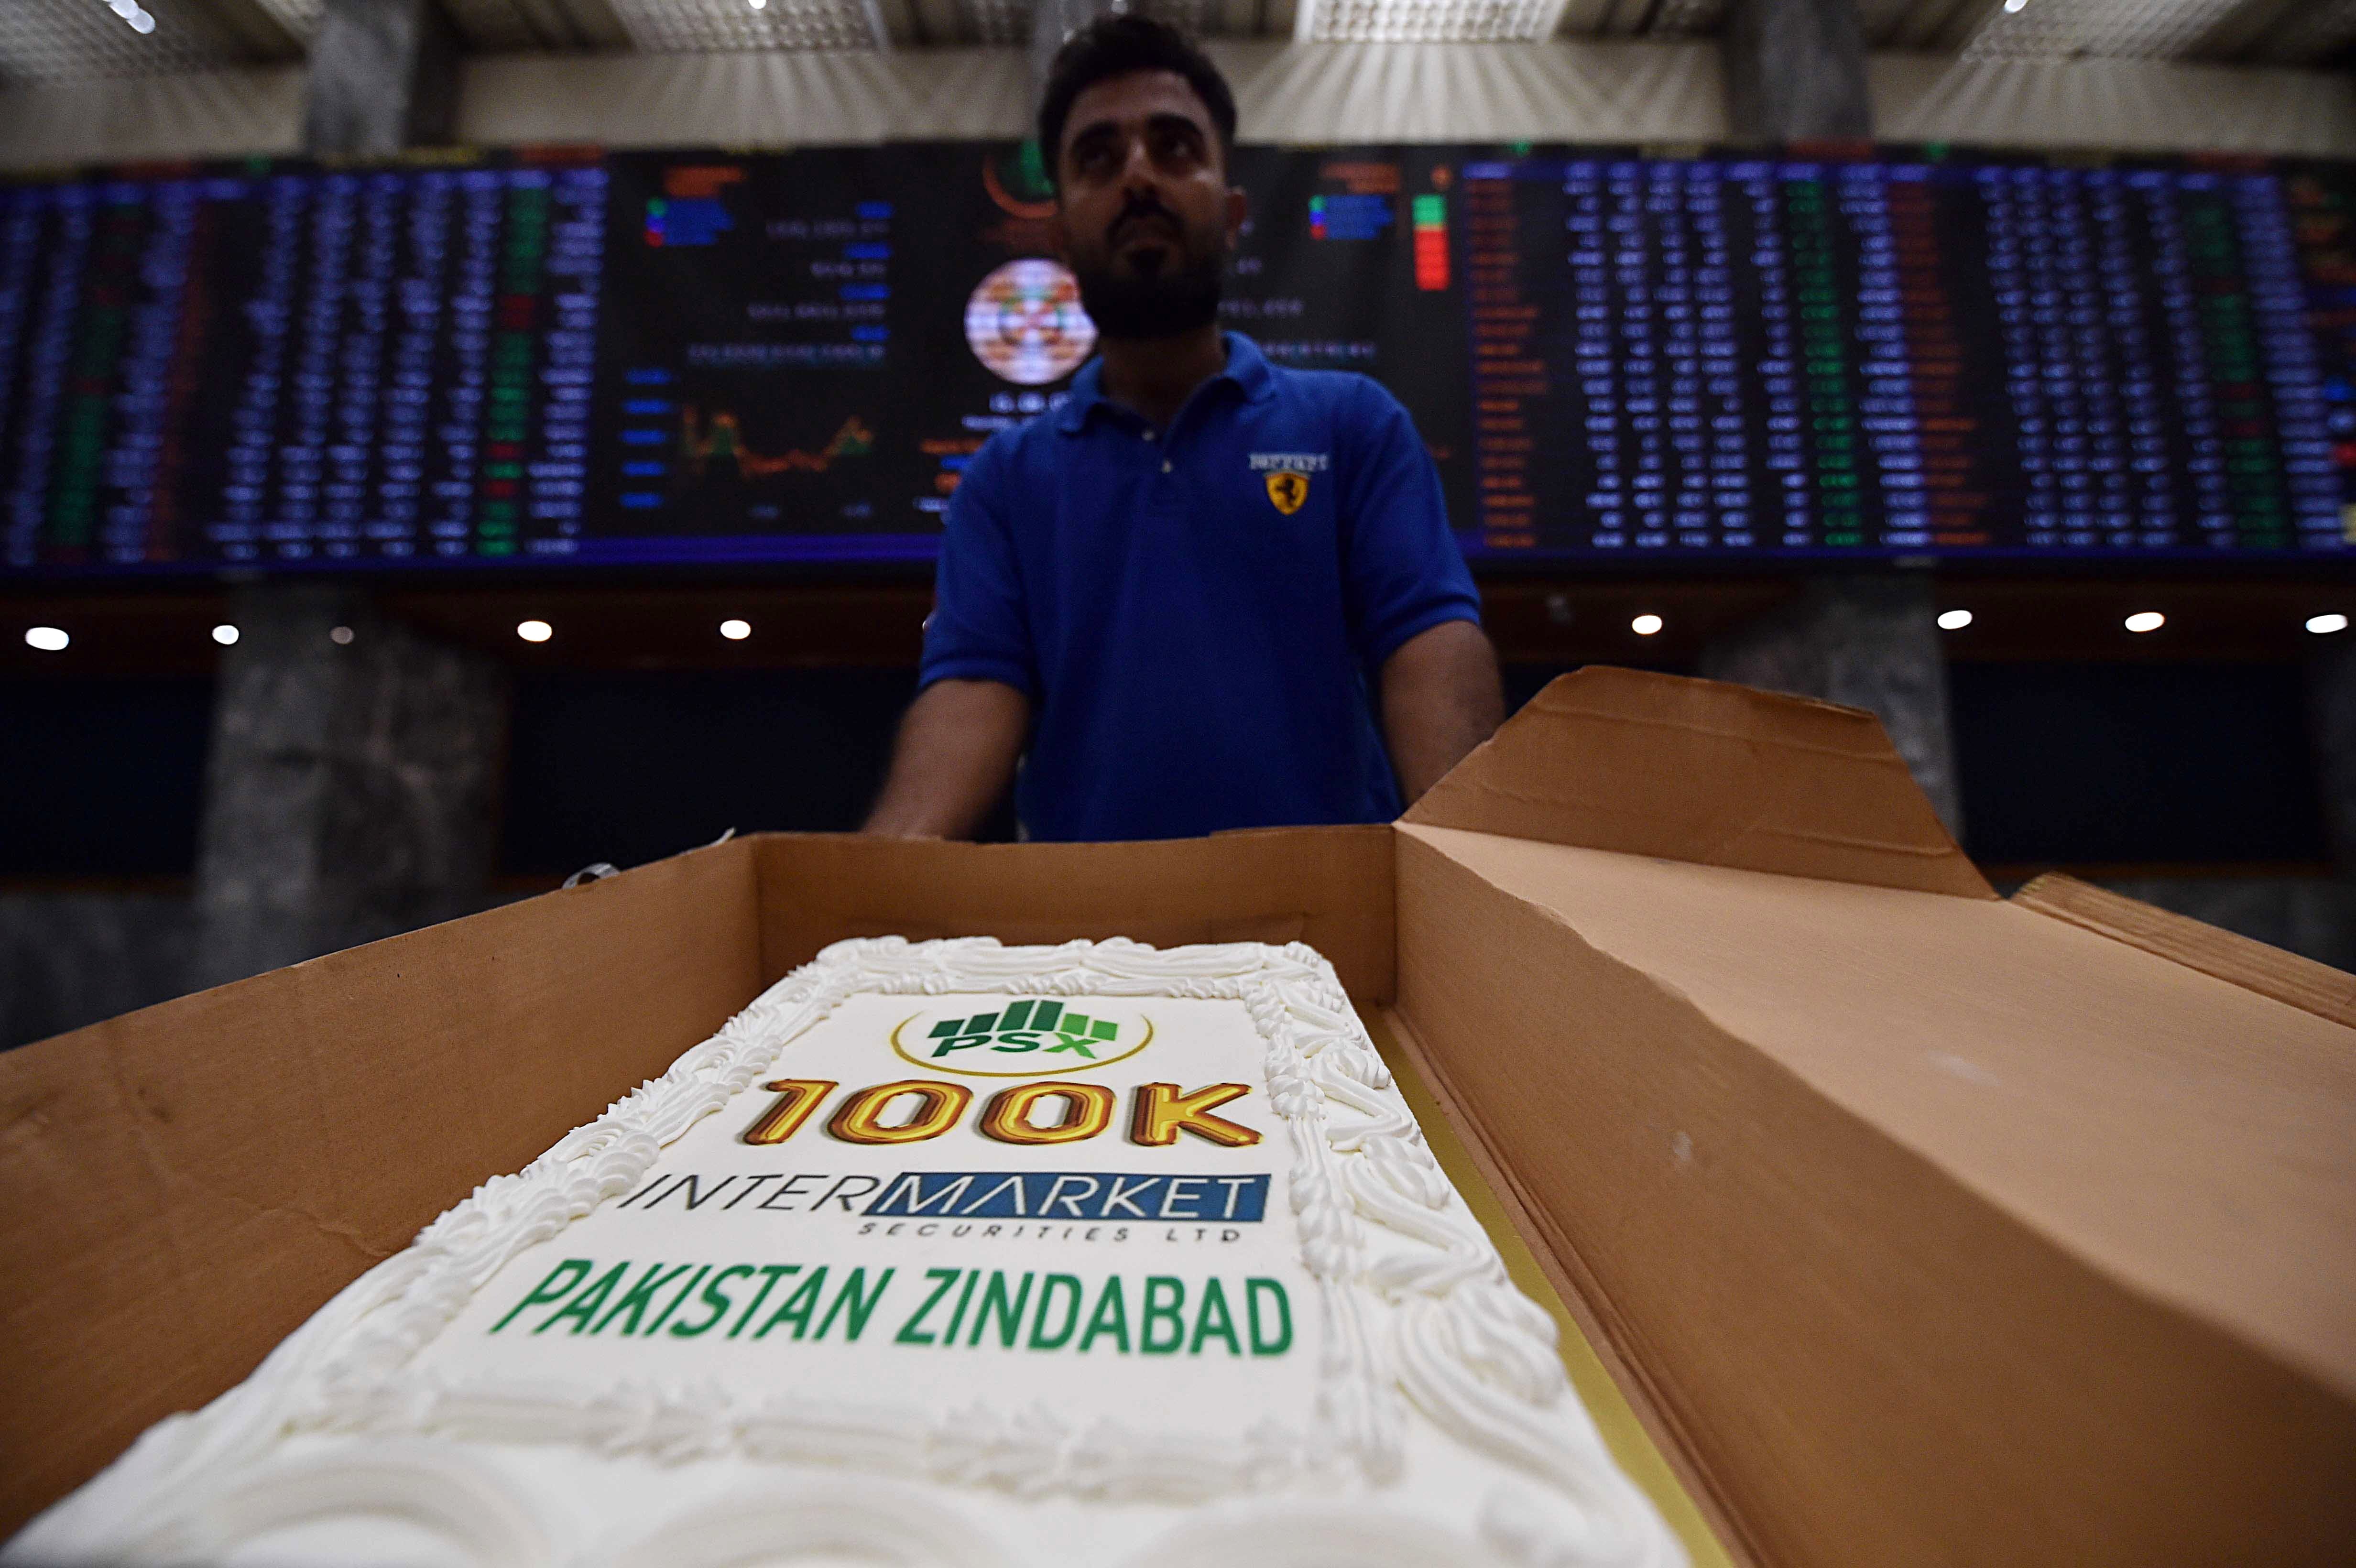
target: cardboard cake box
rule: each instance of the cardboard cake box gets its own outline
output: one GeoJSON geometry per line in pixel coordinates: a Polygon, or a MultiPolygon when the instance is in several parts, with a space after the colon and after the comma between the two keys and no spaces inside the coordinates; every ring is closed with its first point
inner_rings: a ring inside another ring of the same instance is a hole
{"type": "Polygon", "coordinates": [[[1393,827],[1267,830],[1158,844],[972,846],[785,835],[755,837],[169,1003],[0,1057],[0,1537],[99,1470],[155,1420],[220,1394],[334,1293],[492,1174],[518,1169],[832,940],[862,935],[1308,941],[1328,957],[1491,1189],[1468,1194],[1535,1257],[1729,1557],[1754,1564],[2356,1562],[2356,979],[2065,880],[1999,901],[1944,833],[1869,715],[1733,688],[1599,667],[1558,680],[1393,827]]]}

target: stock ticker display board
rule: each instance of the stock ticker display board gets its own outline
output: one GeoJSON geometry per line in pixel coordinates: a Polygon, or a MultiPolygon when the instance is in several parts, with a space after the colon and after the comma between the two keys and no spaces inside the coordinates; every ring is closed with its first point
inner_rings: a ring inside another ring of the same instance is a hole
{"type": "MultiPolygon", "coordinates": [[[[958,142],[744,153],[541,150],[350,169],[274,161],[116,170],[0,187],[0,567],[24,574],[285,567],[924,560],[964,464],[992,432],[1052,408],[1096,341],[1071,276],[1048,255],[1049,191],[1025,146],[958,142]]],[[[1475,562],[1747,562],[1858,558],[2325,561],[2356,548],[2356,165],[2244,158],[2057,160],[1922,148],[1763,155],[1563,147],[1244,148],[1233,170],[1253,206],[1222,309],[1278,363],[1374,375],[1413,412],[1475,562]]]]}

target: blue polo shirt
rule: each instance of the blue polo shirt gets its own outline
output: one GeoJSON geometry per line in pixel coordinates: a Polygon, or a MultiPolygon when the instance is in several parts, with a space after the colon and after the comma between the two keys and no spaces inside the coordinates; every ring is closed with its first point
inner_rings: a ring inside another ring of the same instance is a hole
{"type": "Polygon", "coordinates": [[[1180,837],[1254,826],[1389,821],[1400,806],[1369,694],[1381,663],[1406,640],[1447,620],[1478,621],[1478,597],[1447,520],[1438,475],[1405,410],[1376,382],[1359,375],[1274,368],[1247,337],[1228,333],[1226,368],[1195,391],[1165,433],[1099,393],[1100,360],[1085,367],[1061,406],[992,438],[968,466],[948,507],[920,678],[989,678],[1029,695],[1036,722],[1017,787],[1017,810],[1033,839],[1087,840],[1180,837]]]}

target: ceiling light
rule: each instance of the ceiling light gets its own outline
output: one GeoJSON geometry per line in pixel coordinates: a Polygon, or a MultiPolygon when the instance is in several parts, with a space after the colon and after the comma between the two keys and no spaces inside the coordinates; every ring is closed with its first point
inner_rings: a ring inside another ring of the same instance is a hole
{"type": "Polygon", "coordinates": [[[2338,613],[2326,613],[2308,617],[2305,623],[2305,629],[2312,635],[2329,635],[2340,633],[2347,629],[2350,624],[2349,615],[2338,613]]]}
{"type": "Polygon", "coordinates": [[[1945,631],[1960,631],[1970,626],[1974,620],[1973,613],[1965,609],[1951,609],[1939,613],[1936,622],[1939,628],[1945,631]]]}
{"type": "Polygon", "coordinates": [[[749,6],[755,11],[765,9],[767,0],[748,0],[749,6]]]}
{"type": "Polygon", "coordinates": [[[516,628],[516,634],[521,640],[536,644],[548,642],[553,635],[552,626],[544,620],[529,619],[519,623],[516,628]]]}
{"type": "Polygon", "coordinates": [[[351,627],[345,625],[337,625],[331,629],[328,635],[331,642],[339,646],[348,645],[353,642],[355,635],[351,627]]]}
{"type": "Polygon", "coordinates": [[[71,639],[64,630],[54,626],[37,625],[29,628],[25,632],[24,640],[28,646],[40,651],[58,652],[66,650],[71,639]]]}
{"type": "Polygon", "coordinates": [[[220,624],[212,627],[210,636],[216,644],[224,647],[233,645],[240,640],[240,629],[232,624],[220,624]]]}
{"type": "Polygon", "coordinates": [[[1635,616],[1630,624],[1631,629],[1635,635],[1642,636],[1652,636],[1664,629],[1665,622],[1660,615],[1648,613],[1635,616]]]}
{"type": "Polygon", "coordinates": [[[2007,13],[2017,13],[2025,8],[2028,0],[2004,0],[2003,8],[2007,13]]]}
{"type": "Polygon", "coordinates": [[[2144,611],[2129,614],[2124,621],[2125,629],[2133,634],[2145,634],[2159,630],[2165,624],[2165,616],[2158,611],[2144,611]]]}
{"type": "Polygon", "coordinates": [[[722,636],[732,641],[744,641],[752,635],[752,626],[748,621],[733,618],[721,623],[719,630],[722,636]]]}

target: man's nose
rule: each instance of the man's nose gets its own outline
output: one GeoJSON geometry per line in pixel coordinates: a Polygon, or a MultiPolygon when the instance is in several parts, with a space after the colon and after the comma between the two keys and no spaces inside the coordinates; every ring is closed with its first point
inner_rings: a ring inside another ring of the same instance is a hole
{"type": "Polygon", "coordinates": [[[1157,189],[1159,183],[1148,139],[1143,134],[1129,138],[1122,171],[1122,184],[1125,190],[1143,191],[1157,189]]]}

